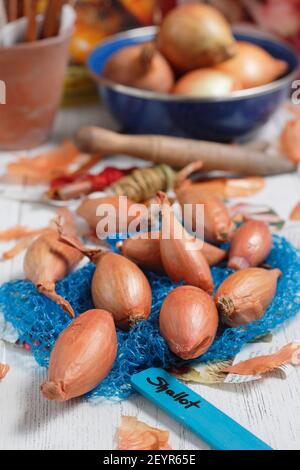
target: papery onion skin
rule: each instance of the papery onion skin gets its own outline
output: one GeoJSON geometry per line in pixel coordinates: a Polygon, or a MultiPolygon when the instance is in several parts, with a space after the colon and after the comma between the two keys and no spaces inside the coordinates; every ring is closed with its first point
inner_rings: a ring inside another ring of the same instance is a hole
{"type": "Polygon", "coordinates": [[[65,401],[81,396],[95,388],[109,373],[115,360],[117,352],[117,339],[115,327],[112,316],[109,312],[102,310],[90,310],[76,318],[61,334],[55,344],[51,353],[48,376],[48,380],[41,386],[41,390],[44,397],[50,400],[65,401]]]}
{"type": "Polygon", "coordinates": [[[293,209],[290,215],[289,219],[295,221],[296,221],[300,220],[300,201],[293,209]]]}
{"type": "Polygon", "coordinates": [[[112,55],[106,64],[103,73],[104,77],[116,83],[135,88],[162,93],[168,93],[172,88],[174,84],[174,75],[172,70],[165,58],[161,55],[159,51],[155,50],[155,46],[145,44],[139,45],[129,46],[121,49],[112,55]]]}
{"type": "Polygon", "coordinates": [[[162,205],[161,209],[162,217],[162,233],[160,241],[160,250],[162,262],[165,270],[169,277],[175,282],[185,281],[187,284],[198,287],[211,294],[213,290],[213,280],[209,265],[200,248],[197,248],[198,243],[200,247],[202,242],[189,235],[177,219],[169,204],[168,200],[165,194],[161,193],[159,195],[162,205]]]}
{"type": "MultiPolygon", "coordinates": [[[[205,190],[199,189],[199,185],[195,185],[187,183],[176,189],[176,194],[179,202],[183,210],[186,204],[199,205],[204,205],[204,237],[206,242],[213,243],[219,243],[228,241],[233,233],[234,225],[227,209],[224,203],[220,197],[209,190],[205,190]]],[[[195,231],[196,229],[195,211],[193,209],[192,216],[192,230],[195,231]]]]}
{"type": "Polygon", "coordinates": [[[260,221],[250,220],[242,225],[235,233],[232,240],[229,255],[228,267],[235,270],[258,266],[268,257],[272,247],[272,236],[268,225],[264,222],[260,221]]]}
{"type": "Polygon", "coordinates": [[[221,72],[220,71],[208,68],[201,69],[190,72],[178,80],[173,89],[173,94],[194,97],[216,97],[229,95],[231,92],[236,91],[242,88],[237,79],[229,74],[221,72]]]}
{"type": "Polygon", "coordinates": [[[260,319],[264,314],[267,308],[272,301],[276,293],[278,279],[282,274],[279,269],[274,269],[269,271],[265,269],[252,267],[238,271],[228,277],[219,287],[216,294],[215,299],[218,310],[222,318],[223,323],[231,327],[238,327],[260,319]]]}
{"type": "Polygon", "coordinates": [[[288,68],[287,62],[273,58],[266,50],[254,44],[242,41],[237,43],[237,52],[234,57],[218,65],[217,70],[227,73],[236,78],[244,89],[256,87],[270,83],[287,72],[288,68]]]}
{"type": "Polygon", "coordinates": [[[97,308],[104,308],[111,312],[117,325],[123,329],[127,329],[139,321],[143,320],[147,320],[151,312],[152,296],[151,288],[145,275],[136,264],[123,256],[113,253],[106,253],[99,257],[96,265],[96,269],[92,283],[92,295],[94,303],[97,308]]]}
{"type": "Polygon", "coordinates": [[[163,272],[164,270],[161,258],[160,251],[160,232],[153,232],[129,238],[117,245],[120,249],[121,253],[143,269],[155,272],[163,272]]]}
{"type": "MultiPolygon", "coordinates": [[[[121,200],[119,196],[106,196],[98,198],[85,198],[78,208],[76,212],[80,217],[84,219],[91,228],[96,232],[99,224],[105,215],[103,217],[98,215],[97,214],[97,209],[102,205],[106,205],[111,206],[115,209],[116,219],[116,226],[114,227],[109,231],[107,226],[107,234],[117,231],[118,232],[126,231],[130,223],[136,218],[135,215],[129,215],[129,210],[135,203],[127,197],[126,202],[126,208],[124,209],[128,212],[124,214],[127,219],[128,223],[123,227],[120,221],[120,217],[123,203],[120,201],[124,200],[124,196],[121,200]]],[[[105,232],[101,233],[97,233],[100,237],[105,236],[105,232]]]]}
{"type": "Polygon", "coordinates": [[[158,45],[161,52],[176,69],[183,72],[193,70],[202,67],[208,67],[223,61],[232,56],[235,52],[235,42],[229,25],[224,16],[216,9],[208,5],[186,5],[180,6],[171,11],[165,18],[162,24],[158,37],[158,45]]]}
{"type": "Polygon", "coordinates": [[[183,286],[173,290],[167,297],[162,306],[160,314],[160,332],[165,339],[171,351],[184,360],[193,359],[198,357],[206,352],[214,340],[218,325],[218,313],[214,302],[210,296],[201,289],[191,286],[183,286]]]}

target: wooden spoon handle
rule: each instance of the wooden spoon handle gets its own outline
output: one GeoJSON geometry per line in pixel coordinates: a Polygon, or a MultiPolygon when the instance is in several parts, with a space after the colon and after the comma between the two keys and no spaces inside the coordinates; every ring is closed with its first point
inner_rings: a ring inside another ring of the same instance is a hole
{"type": "Polygon", "coordinates": [[[141,136],[133,136],[120,134],[102,128],[92,127],[81,128],[75,139],[77,145],[82,151],[103,155],[109,155],[121,153],[133,156],[150,161],[156,164],[165,163],[176,169],[181,169],[191,163],[202,160],[204,171],[218,170],[227,171],[248,175],[272,175],[291,172],[295,170],[295,165],[280,155],[267,153],[246,147],[180,138],[149,135],[141,136]]]}
{"type": "Polygon", "coordinates": [[[60,26],[60,20],[62,8],[66,0],[48,0],[48,3],[46,11],[42,36],[44,38],[50,38],[58,35],[60,26]]]}

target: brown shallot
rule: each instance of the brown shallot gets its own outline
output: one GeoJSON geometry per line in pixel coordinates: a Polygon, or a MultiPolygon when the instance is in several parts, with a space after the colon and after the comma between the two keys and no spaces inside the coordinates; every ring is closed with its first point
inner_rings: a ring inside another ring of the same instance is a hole
{"type": "Polygon", "coordinates": [[[161,26],[158,36],[158,45],[160,50],[163,54],[175,68],[180,71],[188,71],[202,67],[210,66],[223,61],[232,56],[235,52],[235,41],[230,26],[223,15],[216,9],[208,5],[200,4],[195,5],[182,5],[172,10],[165,18],[161,26]]]}
{"type": "Polygon", "coordinates": [[[262,221],[250,220],[243,224],[234,234],[229,253],[229,258],[228,267],[237,270],[260,265],[268,256],[272,247],[272,236],[268,225],[262,221]]]}
{"type": "MultiPolygon", "coordinates": [[[[144,269],[156,272],[160,272],[164,271],[160,251],[160,234],[156,232],[157,233],[150,233],[143,235],[130,238],[118,244],[118,246],[122,254],[130,259],[144,269]]],[[[208,243],[204,242],[200,250],[206,259],[209,265],[212,266],[218,264],[226,258],[226,251],[208,243]]]]}
{"type": "Polygon", "coordinates": [[[274,354],[255,357],[232,366],[226,368],[224,371],[231,374],[246,375],[258,375],[267,373],[280,367],[283,365],[288,364],[299,365],[300,361],[300,343],[290,343],[282,348],[274,354]]]}
{"type": "Polygon", "coordinates": [[[104,78],[108,79],[116,83],[135,88],[162,93],[168,93],[171,89],[174,83],[174,74],[168,62],[156,48],[154,44],[147,43],[140,45],[132,45],[121,49],[113,54],[107,62],[104,68],[103,74],[104,78]]]}
{"type": "Polygon", "coordinates": [[[100,249],[91,250],[83,246],[76,238],[67,236],[61,234],[60,240],[89,258],[96,263],[96,270],[93,277],[92,284],[92,294],[94,305],[98,308],[103,308],[111,312],[116,323],[120,328],[127,329],[142,320],[147,320],[150,314],[152,301],[152,294],[150,285],[146,277],[139,267],[130,260],[121,255],[110,252],[105,252],[100,249]]]}
{"type": "Polygon", "coordinates": [[[131,260],[142,268],[148,270],[155,272],[163,272],[163,266],[160,253],[160,232],[151,232],[153,233],[148,233],[129,238],[121,242],[117,245],[120,250],[122,254],[131,260]]]}
{"type": "Polygon", "coordinates": [[[41,386],[41,390],[44,397],[50,400],[65,401],[76,397],[81,396],[95,388],[109,373],[115,360],[117,352],[117,339],[115,327],[111,313],[104,310],[90,310],[76,318],[61,334],[55,344],[51,354],[47,381],[41,386]]]}
{"type": "MultiPolygon", "coordinates": [[[[74,248],[65,246],[59,239],[59,235],[57,227],[54,224],[49,230],[44,233],[31,244],[26,253],[24,261],[24,271],[27,279],[31,280],[36,286],[39,292],[55,302],[63,308],[70,316],[74,317],[74,312],[69,302],[55,292],[55,286],[56,282],[62,279],[71,271],[75,268],[82,259],[82,255],[74,248]]],[[[76,237],[76,229],[72,215],[67,209],[58,209],[58,215],[63,218],[64,232],[76,237]]]]}
{"type": "Polygon", "coordinates": [[[210,296],[201,289],[191,286],[183,286],[173,290],[167,297],[164,302],[160,314],[160,332],[167,342],[169,347],[173,353],[185,360],[196,358],[205,353],[212,343],[215,337],[218,325],[218,313],[214,302],[210,296]]]}
{"type": "Polygon", "coordinates": [[[253,321],[259,320],[264,314],[274,297],[276,292],[278,279],[282,274],[279,269],[268,270],[254,267],[241,270],[231,275],[222,283],[218,289],[215,297],[216,305],[224,323],[231,327],[236,327],[247,324],[253,321]]]}
{"type": "Polygon", "coordinates": [[[146,208],[141,204],[138,205],[128,198],[124,196],[103,196],[105,197],[93,198],[85,198],[76,211],[79,216],[84,219],[87,223],[97,234],[101,239],[107,234],[119,232],[127,232],[128,227],[133,221],[138,220],[143,216],[146,208]]]}
{"type": "Polygon", "coordinates": [[[204,205],[204,235],[205,241],[212,243],[218,243],[228,241],[232,234],[234,227],[229,212],[221,198],[212,191],[205,189],[201,189],[198,184],[194,184],[186,178],[193,172],[202,168],[202,162],[197,162],[189,165],[178,174],[175,183],[174,189],[178,200],[183,211],[186,205],[192,205],[193,209],[192,214],[192,230],[195,231],[197,227],[196,221],[195,219],[197,206],[204,205]]]}
{"type": "Polygon", "coordinates": [[[164,193],[158,193],[158,198],[161,205],[162,223],[162,227],[160,243],[160,250],[162,262],[165,270],[169,277],[175,282],[185,281],[187,284],[198,287],[211,294],[213,290],[213,281],[209,265],[201,250],[203,242],[190,235],[181,224],[176,217],[167,197],[164,193]]]}

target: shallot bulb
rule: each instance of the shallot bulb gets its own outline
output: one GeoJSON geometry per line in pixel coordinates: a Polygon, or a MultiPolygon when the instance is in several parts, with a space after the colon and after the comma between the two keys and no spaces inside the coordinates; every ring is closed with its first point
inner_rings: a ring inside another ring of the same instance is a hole
{"type": "Polygon", "coordinates": [[[211,294],[213,290],[213,281],[209,265],[201,250],[202,246],[202,242],[189,234],[180,223],[177,219],[171,207],[167,197],[164,193],[159,193],[158,196],[161,204],[162,224],[162,233],[160,241],[160,250],[162,262],[165,270],[169,277],[175,282],[185,281],[187,284],[198,287],[211,294]]]}
{"type": "Polygon", "coordinates": [[[106,63],[103,73],[104,78],[108,79],[116,83],[135,88],[163,93],[168,93],[174,85],[174,75],[170,66],[164,57],[155,48],[154,44],[143,44],[125,47],[114,53],[106,63]]]}
{"type": "Polygon", "coordinates": [[[218,313],[214,302],[210,296],[201,289],[191,286],[183,286],[173,290],[166,298],[162,306],[159,319],[161,335],[165,338],[170,349],[176,355],[185,360],[197,358],[208,350],[214,340],[218,325],[218,313]]]}
{"type": "MultiPolygon", "coordinates": [[[[24,270],[26,278],[33,282],[36,286],[38,291],[62,307],[71,317],[75,317],[73,309],[68,301],[56,293],[55,288],[56,282],[62,279],[78,265],[82,258],[81,254],[78,250],[66,245],[59,240],[59,233],[57,227],[54,225],[46,231],[30,245],[26,253],[24,261],[24,270]]],[[[76,230],[71,213],[66,209],[59,209],[58,214],[64,217],[63,231],[68,234],[74,237],[76,236],[76,230]]]]}
{"type": "Polygon", "coordinates": [[[61,334],[55,344],[51,353],[48,376],[48,380],[41,386],[41,390],[44,397],[50,400],[64,401],[81,396],[87,393],[97,386],[108,374],[112,368],[117,352],[117,339],[115,327],[112,316],[109,312],[102,310],[90,310],[76,318],[61,334]]]}
{"type": "MultiPolygon", "coordinates": [[[[163,272],[164,270],[160,252],[160,233],[150,233],[143,235],[130,238],[118,244],[118,246],[122,254],[130,259],[143,269],[155,272],[163,272]]],[[[209,265],[212,266],[218,264],[225,259],[227,252],[213,245],[203,242],[203,246],[200,250],[206,259],[209,265]]]]}
{"type": "Polygon", "coordinates": [[[268,225],[264,222],[260,221],[250,220],[242,225],[235,233],[230,247],[228,267],[237,270],[260,265],[268,256],[272,247],[272,236],[268,225]]]}
{"type": "Polygon", "coordinates": [[[225,96],[234,91],[241,89],[241,86],[235,77],[220,71],[208,68],[204,68],[198,70],[192,71],[180,78],[173,89],[173,93],[177,95],[200,97],[212,97],[225,96]]]}
{"type": "Polygon", "coordinates": [[[101,239],[108,234],[122,232],[127,232],[129,225],[134,221],[140,219],[147,208],[141,204],[138,205],[128,198],[123,196],[103,196],[105,197],[93,198],[87,198],[81,203],[76,212],[80,217],[84,219],[87,223],[97,234],[101,239]]]}
{"type": "Polygon", "coordinates": [[[236,78],[241,84],[244,89],[255,87],[267,84],[282,76],[288,70],[288,66],[287,62],[273,58],[266,50],[254,44],[246,42],[237,42],[237,52],[234,57],[218,65],[217,70],[227,73],[236,78]]]}
{"type": "Polygon", "coordinates": [[[151,312],[152,298],[152,294],[150,285],[146,277],[139,267],[130,260],[121,255],[96,249],[92,250],[85,248],[82,244],[71,237],[61,235],[61,240],[68,245],[73,247],[96,263],[96,268],[92,282],[92,296],[95,307],[107,310],[112,314],[116,324],[123,329],[127,329],[142,320],[147,320],[151,312]]]}
{"type": "Polygon", "coordinates": [[[277,287],[277,280],[282,274],[279,269],[268,270],[260,268],[248,268],[239,271],[231,275],[222,283],[218,289],[215,297],[216,305],[224,323],[231,327],[238,327],[260,319],[264,314],[267,308],[272,301],[275,295],[277,287]]]}
{"type": "Polygon", "coordinates": [[[196,220],[196,210],[197,205],[204,205],[204,235],[205,241],[212,243],[218,243],[227,241],[230,239],[234,229],[234,225],[231,219],[229,212],[221,198],[212,191],[201,188],[201,184],[194,184],[187,180],[187,176],[202,167],[202,162],[197,162],[189,165],[179,173],[176,179],[174,188],[179,204],[184,212],[185,205],[193,205],[192,218],[192,230],[196,231],[197,227],[196,220]]]}
{"type": "Polygon", "coordinates": [[[153,232],[129,238],[118,244],[119,249],[123,255],[131,260],[143,269],[155,272],[163,272],[163,266],[161,257],[160,252],[160,232],[153,232]]]}
{"type": "Polygon", "coordinates": [[[158,42],[159,48],[162,53],[177,70],[182,71],[188,71],[202,67],[208,67],[223,61],[232,56],[235,52],[235,41],[232,34],[230,26],[223,15],[216,9],[208,5],[198,4],[200,5],[185,5],[177,7],[168,14],[163,21],[158,36],[158,42]]]}

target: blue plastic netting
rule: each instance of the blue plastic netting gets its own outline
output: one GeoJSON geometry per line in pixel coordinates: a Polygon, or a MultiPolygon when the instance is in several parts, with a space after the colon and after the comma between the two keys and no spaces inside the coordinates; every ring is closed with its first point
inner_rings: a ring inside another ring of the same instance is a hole
{"type": "MultiPolygon", "coordinates": [[[[159,334],[158,321],[160,307],[168,292],[176,286],[167,277],[147,273],[153,292],[153,306],[150,320],[141,322],[128,332],[118,331],[118,356],[110,375],[94,390],[87,396],[92,397],[103,397],[113,399],[124,399],[133,392],[130,382],[132,374],[152,366],[166,367],[179,361],[169,351],[164,340],[159,334]]],[[[220,326],[217,338],[207,353],[201,357],[201,361],[228,359],[236,355],[246,343],[269,332],[300,311],[300,257],[296,250],[285,239],[275,236],[273,249],[266,263],[282,270],[283,276],[279,281],[276,297],[263,318],[244,327],[232,329],[220,326]]],[[[22,280],[4,284],[0,289],[0,313],[4,314],[5,319],[13,324],[19,335],[21,341],[29,343],[35,358],[40,365],[47,366],[51,350],[59,334],[71,321],[61,308],[45,297],[37,293],[31,282],[22,280]]],[[[75,311],[79,314],[93,307],[90,288],[95,265],[89,264],[58,283],[57,292],[70,301],[75,311]]],[[[216,288],[232,272],[223,266],[212,269],[216,288]]],[[[115,240],[110,243],[115,246],[115,240]]]]}

